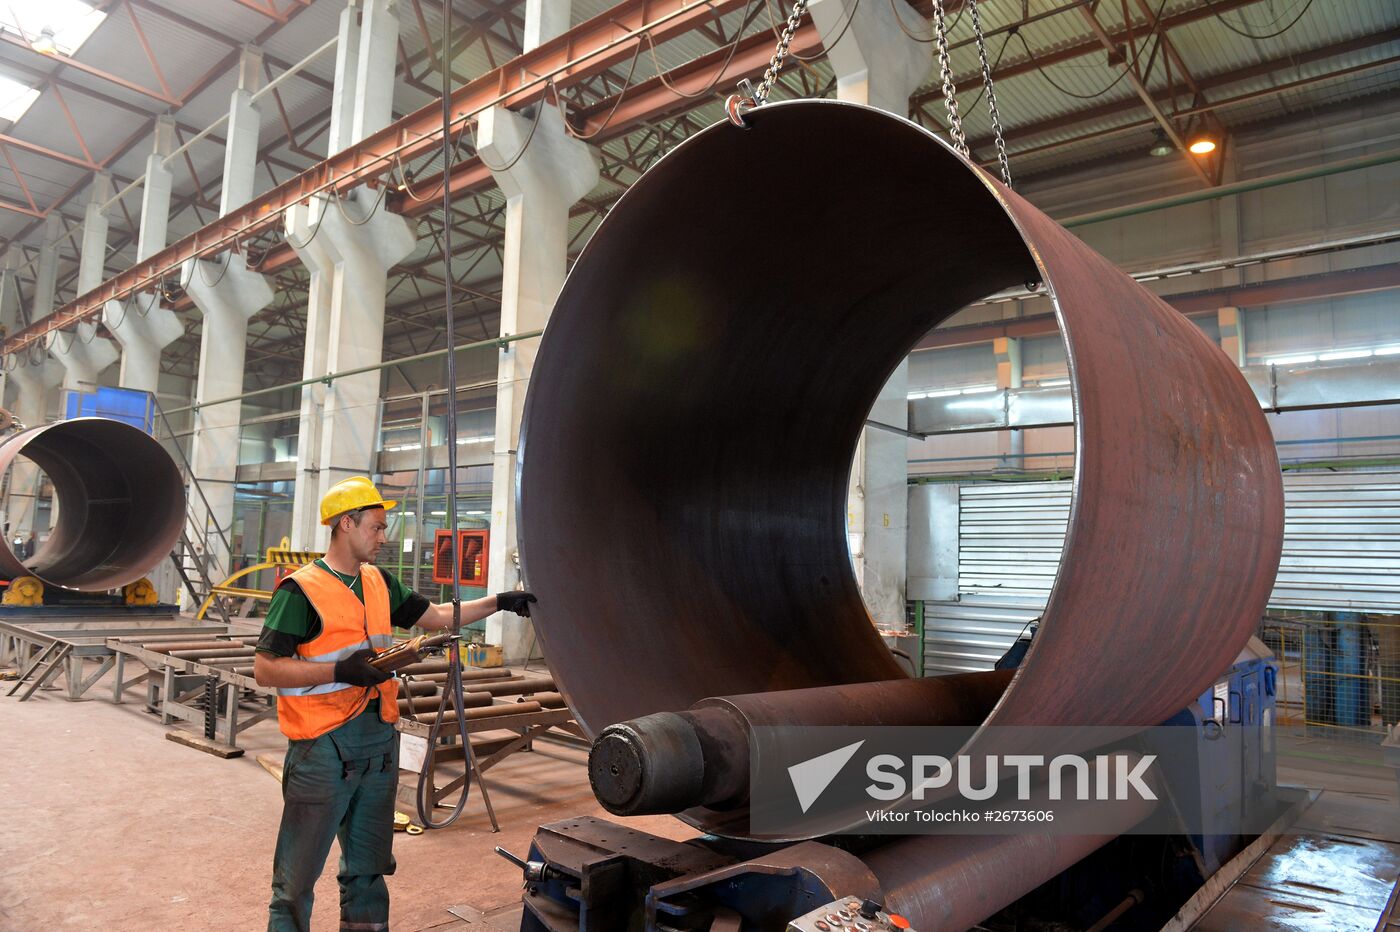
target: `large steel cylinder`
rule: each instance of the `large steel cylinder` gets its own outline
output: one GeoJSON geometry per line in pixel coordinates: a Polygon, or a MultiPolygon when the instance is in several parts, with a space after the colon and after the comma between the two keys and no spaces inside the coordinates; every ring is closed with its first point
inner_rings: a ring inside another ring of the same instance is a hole
{"type": "Polygon", "coordinates": [[[123,422],[102,418],[82,418],[29,428],[0,441],[0,475],[20,457],[28,458],[48,476],[53,485],[58,519],[44,545],[24,561],[14,553],[7,539],[0,547],[0,574],[12,579],[25,574],[37,577],[46,585],[85,591],[112,590],[140,579],[170,555],[185,517],[185,492],[180,472],[167,452],[151,436],[123,422]]]}
{"type": "MultiPolygon", "coordinates": [[[[1281,477],[1268,425],[1238,368],[1195,326],[1020,197],[917,125],[878,110],[828,100],[767,105],[748,116],[748,129],[720,123],[684,141],[628,190],[594,234],[558,297],[533,370],[520,443],[520,550],[526,581],[539,600],[531,614],[558,686],[587,733],[652,713],[685,710],[704,698],[895,679],[905,676],[874,630],[854,577],[846,533],[846,495],[853,452],[882,384],[922,336],[971,301],[1032,282],[1051,300],[1066,346],[1076,415],[1073,496],[1063,556],[1038,635],[1015,677],[963,754],[986,749],[990,725],[1153,725],[1181,710],[1232,662],[1260,618],[1280,559],[1283,509],[1281,477]]],[[[700,828],[731,822],[734,814],[691,810],[683,817],[700,828]]]]}

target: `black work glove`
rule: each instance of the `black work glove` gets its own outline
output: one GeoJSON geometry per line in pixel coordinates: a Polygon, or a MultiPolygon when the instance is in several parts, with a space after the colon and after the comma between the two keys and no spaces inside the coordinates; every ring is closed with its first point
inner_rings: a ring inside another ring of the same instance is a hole
{"type": "Polygon", "coordinates": [[[512,612],[522,617],[530,617],[529,604],[538,601],[532,593],[520,591],[509,591],[496,594],[496,605],[497,611],[507,611],[512,612]]]}
{"type": "Polygon", "coordinates": [[[364,648],[343,659],[336,662],[334,668],[334,681],[362,687],[370,687],[378,685],[392,678],[392,673],[377,669],[368,662],[377,654],[372,648],[364,648]]]}

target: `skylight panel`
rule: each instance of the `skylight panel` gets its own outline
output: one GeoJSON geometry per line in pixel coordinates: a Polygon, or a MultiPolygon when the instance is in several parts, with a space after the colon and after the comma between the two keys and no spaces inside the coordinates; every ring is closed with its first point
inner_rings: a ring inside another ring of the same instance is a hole
{"type": "Polygon", "coordinates": [[[0,0],[0,29],[16,35],[39,51],[73,56],[107,15],[83,0],[0,0]]]}
{"type": "Polygon", "coordinates": [[[0,119],[15,122],[20,118],[39,95],[37,90],[23,83],[0,75],[0,119]]]}

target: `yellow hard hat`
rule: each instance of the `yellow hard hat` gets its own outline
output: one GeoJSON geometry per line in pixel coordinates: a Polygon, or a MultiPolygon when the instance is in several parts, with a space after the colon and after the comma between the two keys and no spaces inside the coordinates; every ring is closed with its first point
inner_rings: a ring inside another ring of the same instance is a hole
{"type": "Polygon", "coordinates": [[[398,505],[397,501],[384,499],[370,479],[362,476],[356,476],[338,482],[330,488],[320,502],[320,520],[323,525],[331,525],[340,515],[375,506],[391,509],[398,505]]]}

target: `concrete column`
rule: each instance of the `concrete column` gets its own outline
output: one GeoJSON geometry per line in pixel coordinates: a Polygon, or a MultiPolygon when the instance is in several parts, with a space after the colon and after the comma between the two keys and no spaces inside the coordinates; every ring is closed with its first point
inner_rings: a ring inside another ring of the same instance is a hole
{"type": "Polygon", "coordinates": [[[567,31],[571,23],[571,0],[526,0],[525,27],[523,38],[523,50],[528,51],[553,38],[567,31]]]}
{"type": "MultiPolygon", "coordinates": [[[[312,273],[303,377],[308,379],[378,364],[383,360],[383,332],[388,270],[412,253],[417,241],[414,224],[386,210],[376,191],[362,186],[340,201],[317,199],[288,213],[289,240],[312,273]]],[[[319,499],[330,486],[348,477],[374,473],[378,446],[380,372],[372,371],[303,389],[292,541],[299,547],[321,549],[328,538],[328,530],[319,524],[319,499]]]]}
{"type": "MultiPolygon", "coordinates": [[[[997,372],[996,385],[1000,390],[1011,390],[1020,389],[1023,385],[1022,344],[1020,338],[1011,338],[999,337],[994,339],[993,344],[997,372]]],[[[1005,432],[1005,451],[1008,455],[1002,465],[1023,469],[1025,464],[1024,455],[1024,433],[1015,429],[1005,432]]]]}
{"type": "Polygon", "coordinates": [[[138,233],[137,262],[143,261],[167,246],[167,232],[173,176],[163,160],[175,149],[174,117],[162,116],[156,119],[153,153],[147,158],[145,182],[143,188],[140,227],[138,233]]]}
{"type": "MultiPolygon", "coordinates": [[[[243,394],[244,388],[248,320],[273,300],[273,289],[265,277],[248,268],[245,255],[228,252],[213,260],[192,260],[183,269],[183,287],[203,316],[199,361],[194,392],[195,405],[243,394]]],[[[191,468],[209,508],[198,494],[190,496],[190,521],[196,539],[210,534],[205,552],[214,575],[229,570],[229,558],[215,527],[228,536],[233,520],[234,485],[240,450],[241,402],[196,408],[190,452],[191,468]]],[[[252,197],[257,155],[259,115],[251,97],[261,77],[261,51],[245,46],[240,58],[238,85],[231,97],[229,129],[220,202],[222,216],[246,203],[252,197]]],[[[169,325],[168,310],[152,308],[145,329],[152,345],[176,333],[169,325]]]]}
{"type": "MultiPolygon", "coordinates": [[[[103,321],[121,346],[121,364],[118,377],[120,387],[153,392],[157,390],[162,349],[185,332],[183,326],[171,310],[161,307],[158,293],[140,293],[124,301],[107,301],[103,311],[103,321]]],[[[139,262],[164,249],[167,244],[169,211],[173,176],[163,161],[175,147],[173,118],[162,117],[157,120],[152,154],[148,156],[138,237],[137,256],[139,262]]]]}
{"type": "MultiPolygon", "coordinates": [[[[873,620],[882,627],[904,628],[907,552],[907,440],[895,433],[867,427],[858,442],[848,496],[848,532],[854,569],[873,620]]],[[[836,75],[838,99],[880,108],[902,117],[908,115],[908,98],[933,67],[927,45],[912,39],[903,31],[890,4],[862,3],[857,0],[817,0],[809,6],[813,21],[822,35],[841,36],[826,53],[836,75]]],[[[881,391],[871,413],[871,419],[900,428],[908,428],[908,361],[897,368],[881,391]]],[[[919,14],[900,0],[900,15],[906,24],[922,21],[919,14]]]]}
{"type": "MultiPolygon", "coordinates": [[[[903,117],[908,115],[908,98],[932,70],[934,60],[928,45],[910,38],[901,27],[894,8],[890,3],[862,3],[857,0],[815,0],[809,8],[814,24],[823,36],[841,37],[825,52],[836,76],[838,99],[879,108],[903,117]]],[[[903,0],[896,0],[899,6],[898,15],[906,25],[924,22],[923,17],[903,0]]]]}
{"type": "MultiPolygon", "coordinates": [[[[65,374],[62,366],[46,356],[40,361],[16,367],[8,376],[16,389],[15,414],[25,426],[35,426],[45,423],[65,374]]],[[[39,470],[30,460],[21,457],[16,459],[12,467],[6,497],[6,510],[11,540],[16,534],[27,535],[34,525],[35,496],[38,488],[39,470]]]]}
{"type": "MultiPolygon", "coordinates": [[[[22,327],[21,305],[17,282],[17,269],[20,263],[19,255],[17,249],[7,249],[0,258],[0,328],[6,336],[16,331],[22,327]]],[[[4,366],[0,364],[0,406],[13,410],[14,406],[13,399],[14,387],[8,378],[4,366]]]]}
{"type": "Polygon", "coordinates": [[[396,13],[397,0],[362,0],[364,13],[361,22],[356,70],[355,97],[352,105],[351,142],[356,142],[387,126],[391,121],[398,45],[399,23],[396,13]]]}
{"type": "Polygon", "coordinates": [[[1218,309],[1217,314],[1220,336],[1220,344],[1223,351],[1239,366],[1243,368],[1247,363],[1247,348],[1242,309],[1228,305],[1218,309]]]}
{"type": "Polygon", "coordinates": [[[360,0],[348,0],[347,6],[340,15],[338,37],[327,151],[328,156],[342,151],[354,141],[351,134],[354,117],[354,109],[361,29],[360,22],[360,0]]]}
{"type": "MultiPolygon", "coordinates": [[[[204,317],[194,401],[195,405],[243,393],[248,318],[273,301],[273,290],[263,275],[248,270],[244,256],[226,252],[218,261],[197,260],[185,265],[184,288],[204,317]]],[[[206,510],[198,494],[190,497],[190,518],[196,534],[211,534],[207,552],[214,572],[228,569],[228,556],[213,530],[216,525],[227,534],[233,518],[234,483],[239,456],[241,403],[235,402],[196,410],[190,456],[191,466],[210,507],[206,510]]]]}
{"type": "Polygon", "coordinates": [[[61,388],[66,392],[91,392],[96,388],[99,376],[118,358],[118,352],[110,340],[96,336],[97,325],[89,321],[81,321],[73,332],[55,331],[49,336],[48,347],[51,354],[64,368],[65,372],[61,388]]]}
{"type": "Polygon", "coordinates": [[[159,295],[150,293],[135,294],[126,301],[107,301],[103,311],[103,322],[121,346],[121,361],[118,377],[119,387],[155,393],[158,389],[161,354],[164,348],[184,333],[184,326],[175,313],[159,305],[159,295]]]}
{"type": "Polygon", "coordinates": [[[249,202],[253,198],[260,125],[260,114],[252,99],[261,82],[263,62],[262,52],[255,47],[245,45],[240,57],[238,85],[231,96],[220,208],[221,216],[249,202]]]}
{"type": "MultiPolygon", "coordinates": [[[[598,164],[592,149],[568,136],[557,108],[546,106],[531,140],[532,116],[496,107],[481,115],[478,126],[479,154],[487,167],[515,162],[508,170],[493,173],[506,199],[501,330],[502,336],[544,328],[566,274],[569,209],[598,183],[598,164]]],[[[510,344],[499,359],[493,466],[491,542],[488,585],[494,592],[517,587],[516,453],[527,387],[537,351],[537,340],[510,344]]],[[[531,643],[529,620],[497,613],[487,621],[486,641],[503,646],[507,660],[523,659],[531,643]]]]}
{"type": "Polygon", "coordinates": [[[94,176],[83,224],[83,234],[77,285],[77,294],[82,295],[97,287],[105,278],[104,269],[109,223],[104,205],[113,195],[112,179],[109,173],[97,172],[94,176]]]}
{"type": "Polygon", "coordinates": [[[36,269],[34,290],[32,294],[29,318],[31,322],[36,322],[48,316],[54,309],[58,263],[58,247],[63,231],[60,217],[55,212],[44,221],[42,232],[42,237],[36,269]]]}

